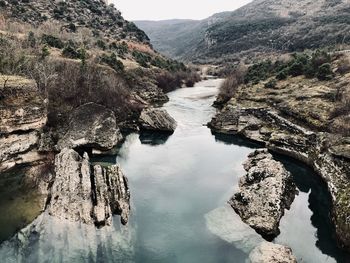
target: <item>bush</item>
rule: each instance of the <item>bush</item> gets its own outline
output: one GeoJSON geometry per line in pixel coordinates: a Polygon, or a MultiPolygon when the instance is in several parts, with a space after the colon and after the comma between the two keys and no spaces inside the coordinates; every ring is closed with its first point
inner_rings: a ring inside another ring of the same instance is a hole
{"type": "Polygon", "coordinates": [[[296,61],[290,66],[289,70],[289,74],[293,76],[294,77],[298,76],[303,75],[304,69],[304,64],[300,61],[296,61]]]}
{"type": "Polygon", "coordinates": [[[28,44],[31,48],[35,48],[36,46],[36,39],[34,33],[35,32],[30,31],[28,34],[28,38],[27,40],[28,44]]]}
{"type": "Polygon", "coordinates": [[[219,90],[219,94],[218,99],[220,103],[224,103],[231,99],[235,94],[237,91],[239,86],[244,83],[245,79],[246,69],[242,67],[237,67],[232,73],[224,82],[220,87],[219,90]]]}
{"type": "Polygon", "coordinates": [[[329,80],[333,78],[334,76],[334,72],[333,74],[332,68],[330,63],[325,63],[320,66],[317,73],[317,78],[320,80],[329,80]]]}
{"type": "Polygon", "coordinates": [[[103,40],[99,39],[98,39],[96,43],[96,46],[103,50],[106,50],[107,49],[107,45],[106,44],[103,40]]]}
{"type": "Polygon", "coordinates": [[[156,78],[157,86],[166,93],[177,89],[181,87],[182,83],[182,79],[180,75],[181,74],[176,74],[165,71],[156,76],[156,78]]]}
{"type": "Polygon", "coordinates": [[[133,113],[134,109],[130,102],[128,88],[128,84],[125,79],[116,72],[112,70],[101,67],[94,63],[90,62],[83,67],[78,63],[70,61],[58,62],[60,63],[53,62],[55,67],[55,72],[57,76],[54,81],[51,81],[48,87],[49,105],[49,123],[52,127],[58,125],[68,117],[70,110],[89,102],[94,102],[105,106],[115,111],[118,121],[125,120],[129,115],[133,113]]]}
{"type": "Polygon", "coordinates": [[[343,75],[350,72],[350,63],[349,59],[345,58],[341,59],[338,63],[338,67],[337,72],[342,75],[343,75]]]}
{"type": "Polygon", "coordinates": [[[77,59],[81,56],[80,55],[78,51],[75,47],[71,45],[68,45],[63,49],[62,54],[64,57],[73,59],[77,59]]]}
{"type": "Polygon", "coordinates": [[[268,81],[264,86],[265,88],[272,89],[276,88],[277,82],[275,79],[272,79],[268,81]]]}
{"type": "Polygon", "coordinates": [[[42,37],[42,43],[47,44],[48,46],[60,49],[64,48],[64,42],[58,38],[51,35],[43,34],[42,37]]]}
{"type": "Polygon", "coordinates": [[[132,54],[137,63],[141,66],[148,69],[149,65],[148,63],[151,62],[152,59],[150,55],[146,53],[138,51],[133,51],[133,53],[132,54]]]}
{"type": "Polygon", "coordinates": [[[187,88],[188,87],[194,87],[195,83],[199,81],[201,80],[199,79],[201,79],[199,74],[198,73],[194,71],[189,71],[191,72],[186,72],[184,82],[187,88]]]}
{"type": "Polygon", "coordinates": [[[265,80],[270,76],[273,71],[273,66],[271,61],[269,60],[258,63],[257,63],[249,67],[244,79],[245,83],[247,83],[251,82],[254,84],[256,84],[263,80],[265,80]]]}
{"type": "Polygon", "coordinates": [[[101,57],[101,62],[106,64],[116,71],[119,72],[123,71],[124,70],[124,66],[122,62],[116,58],[118,57],[113,53],[109,54],[111,55],[103,54],[101,57]]]}
{"type": "Polygon", "coordinates": [[[287,78],[289,74],[289,70],[290,69],[286,68],[282,70],[277,73],[276,78],[276,79],[281,80],[287,79],[287,78]]]}

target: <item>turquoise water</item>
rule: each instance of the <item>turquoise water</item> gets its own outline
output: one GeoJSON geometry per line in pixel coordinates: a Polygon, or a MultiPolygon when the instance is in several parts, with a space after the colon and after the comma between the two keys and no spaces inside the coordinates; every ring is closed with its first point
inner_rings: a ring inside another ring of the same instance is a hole
{"type": "MultiPolygon", "coordinates": [[[[18,244],[12,239],[0,248],[0,255],[7,262],[20,257],[25,262],[163,262],[167,263],[176,262],[202,263],[211,262],[246,262],[250,250],[263,240],[252,229],[245,225],[226,203],[235,191],[239,179],[244,173],[242,165],[249,153],[259,146],[238,137],[214,135],[205,125],[215,113],[215,109],[210,106],[214,100],[220,80],[209,80],[197,84],[194,88],[180,89],[169,94],[170,100],[164,107],[178,122],[178,126],[174,134],[170,136],[154,133],[132,134],[128,135],[117,156],[99,159],[100,162],[118,162],[129,179],[132,209],[129,225],[121,226],[116,215],[113,226],[100,229],[75,223],[56,220],[45,214],[36,220],[32,229],[27,229],[23,232],[30,237],[25,244],[18,248],[18,244]]],[[[281,221],[281,233],[275,242],[290,246],[300,262],[345,262],[348,257],[336,248],[332,229],[329,218],[330,202],[325,186],[311,170],[299,163],[289,159],[277,156],[293,174],[300,192],[292,206],[281,221]]]]}

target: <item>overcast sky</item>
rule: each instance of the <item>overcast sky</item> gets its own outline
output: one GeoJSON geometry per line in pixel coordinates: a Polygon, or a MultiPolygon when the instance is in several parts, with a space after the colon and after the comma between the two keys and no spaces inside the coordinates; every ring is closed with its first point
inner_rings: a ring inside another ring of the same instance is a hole
{"type": "Polygon", "coordinates": [[[120,10],[124,18],[128,20],[159,20],[179,18],[196,19],[204,19],[216,13],[224,11],[232,11],[252,1],[250,0],[108,0],[115,4],[116,8],[120,10]]]}

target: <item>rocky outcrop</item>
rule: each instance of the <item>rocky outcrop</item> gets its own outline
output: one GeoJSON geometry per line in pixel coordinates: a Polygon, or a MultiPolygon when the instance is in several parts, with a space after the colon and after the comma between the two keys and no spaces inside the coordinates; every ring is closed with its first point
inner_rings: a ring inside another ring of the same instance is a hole
{"type": "Polygon", "coordinates": [[[253,263],[296,263],[297,261],[295,257],[293,256],[292,251],[290,248],[285,246],[271,243],[267,242],[262,242],[261,244],[254,249],[252,251],[249,256],[250,262],[253,263]]]}
{"type": "Polygon", "coordinates": [[[142,130],[149,130],[165,132],[174,132],[176,128],[176,121],[164,110],[156,108],[145,108],[141,113],[139,120],[140,125],[142,130]]]}
{"type": "Polygon", "coordinates": [[[128,220],[129,210],[130,210],[129,201],[130,195],[127,180],[117,165],[106,168],[104,168],[99,165],[92,166],[89,162],[89,156],[85,153],[82,157],[72,149],[65,149],[55,157],[55,176],[47,206],[47,210],[49,214],[58,218],[82,222],[86,224],[94,224],[98,226],[111,225],[113,214],[121,214],[121,223],[126,224],[128,220]]]}
{"type": "Polygon", "coordinates": [[[123,138],[117,126],[116,119],[114,112],[101,105],[93,103],[89,103],[81,106],[74,110],[72,114],[68,125],[66,134],[59,140],[57,144],[58,150],[61,150],[65,148],[71,148],[88,147],[103,151],[108,151],[115,147],[123,138]]]}
{"type": "Polygon", "coordinates": [[[269,238],[275,238],[279,233],[279,223],[284,213],[284,210],[289,208],[294,199],[296,188],[291,175],[284,167],[282,163],[275,161],[270,153],[265,149],[260,149],[250,154],[248,159],[244,164],[244,168],[248,173],[240,179],[239,186],[239,191],[233,196],[229,202],[236,212],[239,214],[243,221],[249,225],[264,237],[269,238]]]}
{"type": "Polygon", "coordinates": [[[278,112],[273,110],[268,107],[243,107],[238,103],[229,103],[222,111],[218,113],[208,125],[215,132],[230,134],[239,134],[262,144],[267,148],[272,151],[286,155],[301,161],[312,167],[321,177],[326,182],[332,198],[333,207],[332,214],[332,219],[334,223],[338,240],[341,247],[350,250],[350,179],[349,181],[350,169],[349,161],[347,158],[350,141],[346,138],[332,134],[319,132],[314,132],[306,128],[302,127],[283,117],[278,112]]]}
{"type": "Polygon", "coordinates": [[[34,81],[16,76],[0,76],[4,80],[4,84],[0,90],[1,97],[0,100],[0,143],[1,147],[0,152],[0,172],[15,167],[16,165],[31,164],[36,164],[45,161],[45,155],[40,154],[38,147],[39,135],[42,129],[45,125],[47,121],[47,114],[46,103],[41,97],[34,81]]]}

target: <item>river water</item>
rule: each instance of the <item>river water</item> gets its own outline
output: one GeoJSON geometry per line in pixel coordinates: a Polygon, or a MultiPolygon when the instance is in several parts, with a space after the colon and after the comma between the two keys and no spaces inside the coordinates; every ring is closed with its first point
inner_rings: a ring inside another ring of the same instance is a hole
{"type": "MultiPolygon", "coordinates": [[[[131,194],[132,210],[129,224],[124,227],[119,224],[119,217],[115,217],[113,226],[100,229],[75,223],[58,221],[44,213],[24,230],[22,234],[3,243],[0,249],[0,256],[7,262],[16,262],[16,258],[23,262],[164,262],[168,263],[175,262],[246,262],[249,252],[263,239],[250,228],[244,224],[227,203],[237,187],[239,178],[245,174],[242,165],[250,152],[259,147],[239,137],[214,135],[205,125],[215,113],[215,109],[211,107],[217,93],[221,80],[209,80],[198,83],[194,88],[179,89],[169,94],[170,101],[163,106],[177,122],[178,126],[174,134],[170,136],[152,133],[134,134],[128,135],[117,156],[100,159],[96,162],[119,163],[129,179],[131,194]]],[[[329,219],[330,201],[325,186],[311,170],[299,163],[280,156],[276,156],[292,173],[300,192],[290,209],[281,220],[281,233],[274,242],[290,246],[300,262],[346,262],[347,256],[336,248],[333,232],[329,219]]]]}

